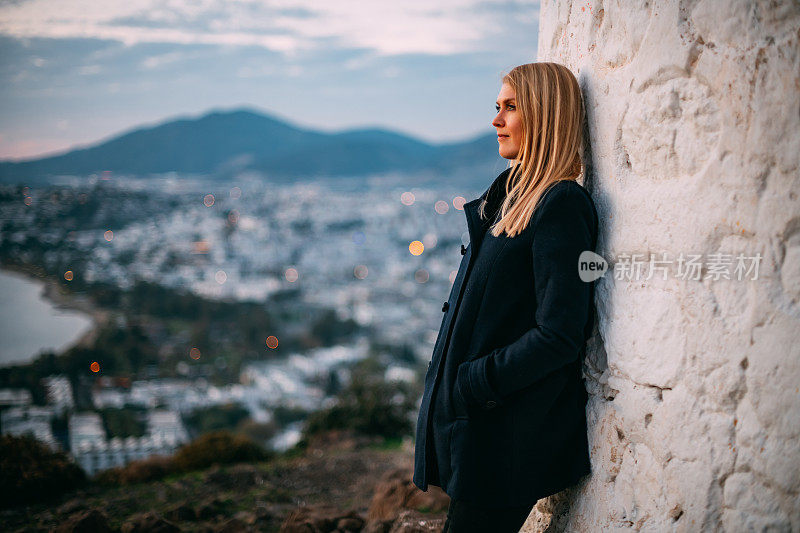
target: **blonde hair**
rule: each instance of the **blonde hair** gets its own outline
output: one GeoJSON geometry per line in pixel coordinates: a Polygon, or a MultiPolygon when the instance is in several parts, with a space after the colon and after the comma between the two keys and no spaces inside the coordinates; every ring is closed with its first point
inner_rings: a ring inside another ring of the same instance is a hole
{"type": "MultiPolygon", "coordinates": [[[[502,82],[511,86],[515,92],[516,108],[521,115],[523,129],[519,152],[514,160],[509,161],[509,168],[513,167],[506,183],[505,197],[499,211],[499,218],[489,229],[496,238],[504,231],[510,238],[517,235],[527,226],[539,201],[550,185],[562,180],[576,180],[583,172],[582,155],[583,147],[583,102],[579,85],[571,71],[563,65],[551,62],[537,62],[517,66],[502,77],[502,82]]],[[[479,206],[481,217],[485,218],[484,208],[487,203],[485,199],[479,206]]]]}

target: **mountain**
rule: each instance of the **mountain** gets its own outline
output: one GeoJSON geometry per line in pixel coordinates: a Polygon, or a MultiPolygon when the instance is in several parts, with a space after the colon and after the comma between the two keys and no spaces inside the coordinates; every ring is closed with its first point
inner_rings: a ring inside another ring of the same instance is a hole
{"type": "Polygon", "coordinates": [[[502,171],[505,163],[498,155],[495,135],[491,133],[466,142],[434,145],[397,133],[380,129],[358,129],[329,133],[300,128],[253,110],[242,108],[230,111],[212,111],[198,118],[180,118],[149,127],[137,128],[86,148],[74,149],[58,155],[22,161],[0,161],[0,182],[15,183],[61,175],[88,175],[108,171],[118,174],[144,175],[172,172],[221,177],[231,177],[243,171],[261,172],[269,179],[280,181],[314,177],[363,176],[384,172],[435,173],[477,172],[486,175],[502,171]]]}

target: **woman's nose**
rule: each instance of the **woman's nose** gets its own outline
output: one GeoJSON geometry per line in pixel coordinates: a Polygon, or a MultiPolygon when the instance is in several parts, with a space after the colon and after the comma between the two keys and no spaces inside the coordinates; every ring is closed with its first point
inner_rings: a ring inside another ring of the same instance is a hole
{"type": "Polygon", "coordinates": [[[501,119],[500,117],[500,113],[498,113],[492,122],[492,125],[495,127],[502,127],[503,124],[501,119]]]}

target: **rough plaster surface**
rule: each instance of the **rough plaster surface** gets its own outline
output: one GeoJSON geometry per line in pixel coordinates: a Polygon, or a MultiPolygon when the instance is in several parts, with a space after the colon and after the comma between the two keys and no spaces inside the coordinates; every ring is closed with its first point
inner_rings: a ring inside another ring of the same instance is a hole
{"type": "Polygon", "coordinates": [[[800,3],[728,0],[571,2],[567,0],[542,2],[537,60],[562,62],[574,72],[584,91],[589,136],[587,186],[594,196],[601,220],[599,252],[613,264],[625,253],[656,254],[674,261],[679,254],[700,254],[704,264],[716,253],[761,257],[757,279],[731,279],[715,279],[706,265],[699,279],[680,279],[674,262],[665,280],[660,273],[649,279],[619,279],[610,271],[597,282],[598,329],[590,342],[585,371],[590,398],[588,408],[593,474],[572,489],[539,502],[522,531],[800,531],[800,133],[800,3]]]}

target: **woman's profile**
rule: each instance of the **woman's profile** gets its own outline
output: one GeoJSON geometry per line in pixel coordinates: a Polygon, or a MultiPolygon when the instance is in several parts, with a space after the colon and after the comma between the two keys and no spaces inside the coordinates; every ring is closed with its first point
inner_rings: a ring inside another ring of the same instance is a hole
{"type": "Polygon", "coordinates": [[[583,176],[583,103],[578,82],[567,67],[550,61],[516,66],[503,77],[492,125],[497,129],[499,154],[510,163],[480,197],[464,204],[470,242],[461,248],[461,263],[451,289],[427,374],[416,430],[414,484],[425,492],[429,484],[441,487],[451,499],[443,532],[516,532],[522,526],[536,501],[573,485],[590,472],[585,406],[587,398],[581,371],[585,347],[593,325],[593,282],[583,282],[579,274],[580,253],[596,248],[598,225],[597,213],[589,193],[576,180],[583,176]]]}

